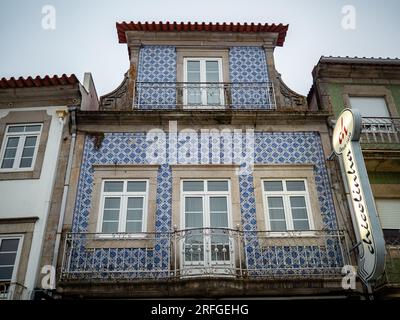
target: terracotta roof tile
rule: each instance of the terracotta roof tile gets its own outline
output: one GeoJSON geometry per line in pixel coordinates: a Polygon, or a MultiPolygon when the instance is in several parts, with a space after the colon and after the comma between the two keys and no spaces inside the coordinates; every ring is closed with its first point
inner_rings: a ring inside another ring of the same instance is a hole
{"type": "Polygon", "coordinates": [[[47,75],[43,77],[37,76],[34,79],[30,76],[27,78],[20,77],[16,80],[13,76],[9,79],[1,78],[0,83],[0,89],[17,88],[43,87],[50,86],[69,85],[79,83],[77,78],[73,73],[69,76],[64,74],[60,77],[56,75],[52,77],[47,75]]]}
{"type": "Polygon", "coordinates": [[[283,46],[288,28],[288,25],[278,24],[256,24],[252,23],[250,24],[246,23],[242,24],[238,23],[204,23],[206,22],[199,23],[169,22],[161,22],[152,22],[126,22],[116,23],[118,38],[120,43],[126,43],[127,41],[125,31],[135,31],[178,32],[198,32],[202,31],[215,32],[242,32],[246,33],[269,32],[274,32],[278,33],[277,46],[283,46]]]}

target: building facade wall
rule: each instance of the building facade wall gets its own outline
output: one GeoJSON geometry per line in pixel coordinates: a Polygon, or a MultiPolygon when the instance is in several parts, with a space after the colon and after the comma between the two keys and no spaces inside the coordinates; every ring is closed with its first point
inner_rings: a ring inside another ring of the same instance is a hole
{"type": "MultiPolygon", "coordinates": [[[[223,82],[227,82],[227,78],[233,84],[229,87],[232,109],[267,109],[272,107],[274,97],[267,84],[269,80],[265,52],[262,47],[242,46],[227,48],[229,52],[228,61],[223,61],[223,64],[228,62],[229,74],[224,74],[226,71],[223,69],[223,82]]],[[[182,78],[181,75],[177,75],[177,64],[182,62],[177,60],[177,48],[174,46],[165,46],[147,45],[140,48],[137,81],[142,84],[137,88],[136,103],[139,109],[176,109],[177,103],[177,92],[181,89],[177,83],[177,78],[182,78]]],[[[204,56],[213,56],[213,50],[200,49],[195,56],[201,56],[200,52],[205,52],[204,56]]],[[[215,57],[219,55],[214,53],[215,57]]]]}
{"type": "MultiPolygon", "coordinates": [[[[254,165],[296,165],[311,165],[313,168],[318,199],[318,209],[324,230],[333,231],[338,229],[337,221],[319,132],[267,132],[255,131],[254,136],[254,153],[249,152],[243,153],[243,161],[235,164],[244,166],[254,155],[254,165]]],[[[96,149],[90,136],[86,136],[72,225],[72,232],[88,232],[89,215],[92,205],[95,167],[99,165],[114,165],[113,169],[119,171],[118,166],[139,165],[149,164],[148,156],[151,149],[152,137],[144,132],[125,132],[121,133],[106,133],[100,149],[96,149]]],[[[279,272],[279,265],[285,262],[293,267],[292,272],[312,262],[308,271],[312,273],[328,267],[340,268],[343,264],[342,250],[336,240],[328,238],[324,245],[325,251],[314,245],[305,245],[299,257],[290,246],[261,246],[260,244],[247,242],[246,262],[249,268],[262,271],[267,268],[279,272]]],[[[145,251],[152,264],[149,268],[167,271],[170,263],[170,246],[161,238],[150,252],[140,249],[123,250],[115,248],[110,255],[104,249],[86,250],[84,241],[77,241],[77,249],[72,253],[71,270],[82,271],[88,262],[100,265],[108,262],[114,270],[130,267],[134,269],[146,262],[145,251]]],[[[156,208],[155,219],[155,231],[161,234],[166,234],[173,231],[172,192],[172,169],[168,163],[158,163],[156,208]]],[[[248,232],[261,231],[257,216],[253,172],[247,172],[239,176],[241,230],[248,232]]],[[[178,164],[203,166],[209,164],[224,164],[225,156],[223,152],[216,156],[211,154],[205,158],[192,158],[190,162],[185,156],[188,151],[187,133],[179,133],[178,138],[178,164]],[[179,163],[179,154],[183,155],[184,161],[179,163]]],[[[205,144],[212,148],[212,137],[204,138],[197,134],[190,136],[197,141],[199,151],[205,144]]],[[[246,149],[246,138],[242,137],[240,142],[244,152],[246,149]]],[[[154,277],[165,276],[169,273],[158,273],[154,277]]],[[[140,277],[140,273],[129,275],[133,277],[140,277]]],[[[224,143],[220,137],[218,143],[224,143]]],[[[171,155],[167,153],[167,160],[171,155]]]]}
{"type": "MultiPolygon", "coordinates": [[[[20,262],[21,268],[25,268],[25,273],[18,272],[18,276],[15,281],[26,288],[25,294],[22,298],[29,298],[35,286],[36,276],[40,271],[40,267],[39,263],[41,255],[42,245],[44,240],[43,236],[46,225],[46,221],[50,206],[53,193],[53,187],[56,175],[57,163],[64,123],[61,123],[56,113],[56,110],[66,110],[66,107],[61,107],[56,107],[5,109],[0,110],[0,122],[7,117],[8,114],[22,112],[41,113],[45,112],[50,119],[48,128],[42,127],[48,132],[42,132],[41,135],[47,137],[46,141],[41,142],[45,144],[39,146],[39,150],[42,154],[37,157],[36,161],[42,156],[41,167],[37,176],[29,178],[16,177],[16,180],[12,178],[11,173],[7,173],[9,176],[7,180],[0,180],[0,219],[28,219],[32,224],[28,229],[23,241],[30,242],[28,245],[29,250],[24,250],[24,254],[20,258],[20,262]]],[[[28,117],[21,123],[26,123],[33,122],[28,117]]],[[[20,224],[17,220],[15,230],[23,230],[17,226],[20,224]]],[[[7,233],[11,232],[13,223],[11,222],[7,233]]]]}

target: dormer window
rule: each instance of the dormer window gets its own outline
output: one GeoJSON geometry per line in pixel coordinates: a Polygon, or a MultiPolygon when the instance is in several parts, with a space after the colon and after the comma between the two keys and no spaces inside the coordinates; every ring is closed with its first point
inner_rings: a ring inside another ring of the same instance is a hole
{"type": "Polygon", "coordinates": [[[183,86],[184,106],[188,108],[224,108],[224,93],[222,69],[222,58],[197,58],[184,58],[184,74],[183,78],[184,82],[183,86]]]}

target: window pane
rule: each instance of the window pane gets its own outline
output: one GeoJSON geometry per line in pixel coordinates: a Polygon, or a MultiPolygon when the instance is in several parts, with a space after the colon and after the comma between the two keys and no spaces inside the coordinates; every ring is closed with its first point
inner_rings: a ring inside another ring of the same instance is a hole
{"type": "Polygon", "coordinates": [[[104,191],[107,192],[122,192],[123,190],[123,186],[124,182],[122,181],[106,181],[104,185],[104,191]]]}
{"type": "Polygon", "coordinates": [[[203,207],[202,198],[198,197],[186,197],[185,200],[185,226],[189,228],[202,227],[203,227],[203,207]]]}
{"type": "Polygon", "coordinates": [[[309,225],[308,220],[294,220],[293,222],[294,228],[295,230],[299,230],[304,231],[309,230],[309,225]]]}
{"type": "Polygon", "coordinates": [[[20,137],[9,137],[7,143],[6,148],[16,148],[18,146],[19,138],[20,137]]]}
{"type": "Polygon", "coordinates": [[[292,209],[292,213],[293,219],[307,219],[307,212],[305,208],[300,208],[302,209],[292,209]]]}
{"type": "Polygon", "coordinates": [[[222,211],[227,212],[227,198],[225,197],[210,197],[210,210],[213,211],[222,211]]]}
{"type": "Polygon", "coordinates": [[[293,209],[294,207],[301,208],[306,207],[305,200],[306,199],[302,196],[293,196],[289,198],[291,199],[290,200],[291,206],[293,209]]]}
{"type": "Polygon", "coordinates": [[[210,227],[212,227],[223,228],[228,227],[228,221],[227,202],[227,198],[225,197],[210,197],[210,227]]]}
{"type": "Polygon", "coordinates": [[[218,65],[218,61],[206,61],[206,71],[209,72],[218,72],[219,70],[218,65]]]}
{"type": "Polygon", "coordinates": [[[34,147],[36,144],[37,137],[35,136],[28,136],[30,137],[26,137],[25,142],[24,148],[25,147],[34,147]]]}
{"type": "Polygon", "coordinates": [[[204,185],[203,181],[184,181],[183,184],[183,191],[203,191],[204,189],[204,185]]]}
{"type": "Polygon", "coordinates": [[[206,79],[207,82],[211,82],[211,83],[213,82],[218,83],[219,81],[219,73],[215,72],[217,73],[211,72],[213,73],[207,72],[206,79]]]}
{"type": "Polygon", "coordinates": [[[15,158],[16,150],[18,149],[14,148],[9,148],[5,150],[4,158],[13,159],[15,158]]]}
{"type": "Polygon", "coordinates": [[[114,233],[118,232],[118,222],[103,222],[103,225],[102,232],[107,233],[114,233]]]}
{"type": "Polygon", "coordinates": [[[197,86],[190,85],[189,87],[188,85],[187,96],[188,104],[201,104],[201,92],[199,87],[197,86]]]}
{"type": "Polygon", "coordinates": [[[13,167],[14,159],[4,159],[2,163],[1,169],[2,168],[11,168],[13,167]]]}
{"type": "Polygon", "coordinates": [[[146,192],[146,182],[144,181],[128,181],[127,187],[127,191],[130,192],[146,192]]]}
{"type": "Polygon", "coordinates": [[[220,94],[221,92],[219,88],[218,87],[214,88],[213,89],[212,87],[207,89],[207,102],[209,105],[214,104],[218,105],[219,103],[220,105],[220,94]]]}
{"type": "Polygon", "coordinates": [[[269,211],[269,215],[271,220],[285,220],[284,209],[271,209],[270,207],[269,211]]]}
{"type": "Polygon", "coordinates": [[[208,191],[228,191],[228,181],[208,181],[208,191]]]}
{"type": "Polygon", "coordinates": [[[27,147],[23,149],[22,157],[25,158],[32,158],[34,153],[35,148],[29,147],[27,147]]]}
{"type": "Polygon", "coordinates": [[[188,72],[187,77],[187,82],[200,82],[200,73],[194,72],[188,72]]]}
{"type": "Polygon", "coordinates": [[[283,191],[283,188],[282,181],[264,181],[264,187],[265,191],[283,191]]]}
{"type": "Polygon", "coordinates": [[[200,61],[187,61],[187,68],[188,72],[198,72],[199,74],[200,70],[200,61]]]}
{"type": "Polygon", "coordinates": [[[119,210],[113,210],[105,209],[104,211],[103,220],[106,221],[118,221],[119,219],[119,210]]]}
{"type": "Polygon", "coordinates": [[[142,220],[142,215],[143,211],[141,210],[128,210],[127,213],[127,220],[142,220]]]}
{"type": "Polygon", "coordinates": [[[203,226],[203,216],[202,212],[186,212],[185,223],[185,227],[188,228],[202,228],[203,226]]]}
{"type": "Polygon", "coordinates": [[[142,232],[142,222],[127,222],[126,225],[126,232],[135,233],[142,232]]]}
{"type": "Polygon", "coordinates": [[[27,125],[25,129],[26,132],[36,132],[41,130],[41,126],[39,125],[27,125]]]}
{"type": "Polygon", "coordinates": [[[111,209],[119,209],[120,207],[120,198],[113,198],[107,197],[106,199],[105,197],[104,208],[111,209]]]}
{"type": "Polygon", "coordinates": [[[141,197],[129,197],[128,200],[128,209],[142,209],[143,207],[143,198],[141,197]]]}
{"type": "Polygon", "coordinates": [[[304,181],[287,181],[286,183],[287,191],[305,191],[305,188],[304,181]]]}
{"type": "Polygon", "coordinates": [[[17,251],[19,242],[19,239],[2,239],[1,242],[0,248],[0,252],[6,252],[13,251],[17,251]]]}
{"type": "Polygon", "coordinates": [[[268,207],[271,208],[283,208],[283,198],[281,197],[268,197],[268,207]]]}
{"type": "Polygon", "coordinates": [[[16,252],[12,252],[14,253],[0,253],[0,266],[9,265],[14,265],[15,260],[16,256],[16,252]]]}
{"type": "Polygon", "coordinates": [[[13,271],[13,267],[0,267],[0,280],[11,280],[13,271]]]}
{"type": "Polygon", "coordinates": [[[32,163],[32,160],[34,159],[30,158],[21,158],[20,166],[18,167],[23,168],[27,168],[31,167],[32,163]]]}
{"type": "Polygon", "coordinates": [[[185,200],[185,211],[188,212],[197,212],[201,211],[202,213],[203,207],[202,198],[200,197],[186,197],[185,200]]]}
{"type": "Polygon", "coordinates": [[[358,109],[361,113],[362,117],[390,117],[386,103],[385,98],[381,97],[350,97],[350,103],[352,109],[358,109]]]}
{"type": "Polygon", "coordinates": [[[11,133],[20,132],[24,132],[25,126],[11,126],[8,128],[8,132],[11,133]]]}
{"type": "Polygon", "coordinates": [[[270,221],[271,229],[271,231],[286,231],[287,229],[286,230],[286,225],[285,221],[270,221]]]}
{"type": "Polygon", "coordinates": [[[216,61],[206,61],[206,81],[209,82],[219,82],[219,73],[218,62],[216,61]]]}

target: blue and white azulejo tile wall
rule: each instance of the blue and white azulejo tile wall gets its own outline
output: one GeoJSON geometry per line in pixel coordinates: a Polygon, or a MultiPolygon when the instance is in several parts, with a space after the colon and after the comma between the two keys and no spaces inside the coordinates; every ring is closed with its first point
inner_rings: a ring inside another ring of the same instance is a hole
{"type": "Polygon", "coordinates": [[[174,46],[145,46],[140,49],[139,59],[138,76],[137,81],[141,82],[140,86],[137,90],[137,104],[140,109],[176,109],[176,51],[174,46]]]}
{"type": "MultiPolygon", "coordinates": [[[[256,164],[314,164],[315,181],[324,229],[329,230],[337,230],[337,223],[320,136],[315,132],[255,132],[254,160],[256,164]]],[[[100,149],[96,150],[90,137],[86,137],[73,219],[72,232],[88,232],[89,211],[92,205],[93,193],[93,164],[113,164],[117,165],[138,164],[149,164],[145,154],[149,146],[145,133],[106,133],[100,149]]],[[[157,201],[155,221],[155,231],[161,233],[166,233],[173,231],[171,226],[172,208],[172,175],[167,156],[167,163],[160,163],[157,180],[157,201]]],[[[254,249],[257,244],[253,239],[253,243],[248,242],[247,263],[248,267],[256,270],[266,267],[265,261],[274,255],[274,259],[268,261],[272,267],[279,269],[279,259],[285,259],[286,263],[293,260],[293,266],[297,266],[306,260],[300,256],[293,257],[294,253],[290,247],[271,247],[254,249]]],[[[250,172],[239,177],[240,191],[240,203],[242,223],[242,229],[247,232],[257,231],[253,176],[250,172]]],[[[335,241],[330,241],[323,253],[312,246],[305,247],[301,250],[306,258],[312,256],[313,261],[321,268],[329,265],[340,266],[343,261],[339,247],[335,241]],[[328,262],[327,256],[331,257],[328,262]]],[[[152,261],[151,269],[168,270],[170,249],[168,241],[160,238],[152,250],[145,254],[158,259],[148,259],[152,261]]],[[[101,253],[94,252],[88,253],[82,243],[74,254],[75,268],[79,269],[86,259],[101,259],[101,253]]],[[[144,259],[142,249],[132,249],[130,258],[123,260],[125,265],[131,260],[131,267],[138,263],[136,259],[144,259]]],[[[186,135],[178,136],[177,149],[185,148],[186,135]]],[[[217,163],[211,152],[208,159],[197,159],[202,163],[217,163]]],[[[118,264],[119,249],[115,249],[113,263],[118,264]]],[[[225,157],[221,148],[220,159],[222,164],[225,157]]],[[[199,135],[199,151],[201,139],[199,135]]],[[[208,143],[212,145],[210,136],[208,143]]]]}
{"type": "MultiPolygon", "coordinates": [[[[137,89],[136,103],[139,109],[172,109],[176,108],[177,93],[178,91],[176,85],[177,77],[176,72],[177,59],[176,48],[173,46],[143,46],[140,50],[139,58],[138,77],[139,86],[137,89]]],[[[269,81],[265,53],[262,47],[231,47],[229,50],[229,77],[232,84],[230,90],[232,107],[236,109],[268,109],[273,107],[272,103],[273,99],[271,90],[267,83],[269,81]]]]}
{"type": "Polygon", "coordinates": [[[271,97],[269,93],[267,82],[269,79],[267,70],[266,57],[263,48],[259,47],[232,47],[229,52],[229,64],[230,80],[232,83],[231,96],[232,94],[232,107],[236,109],[267,109],[271,108],[271,97]]]}

